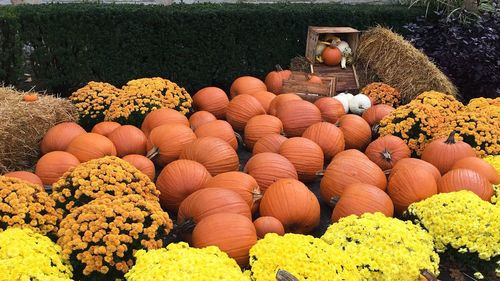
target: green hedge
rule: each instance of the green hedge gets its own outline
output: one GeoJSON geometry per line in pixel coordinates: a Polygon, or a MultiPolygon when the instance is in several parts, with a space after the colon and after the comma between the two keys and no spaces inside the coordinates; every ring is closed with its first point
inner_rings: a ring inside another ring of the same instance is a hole
{"type": "Polygon", "coordinates": [[[160,6],[75,4],[52,4],[0,7],[0,80],[21,88],[32,88],[67,95],[90,80],[109,82],[118,86],[133,78],[159,76],[173,80],[193,92],[204,86],[213,85],[228,89],[230,82],[240,75],[253,75],[261,78],[276,64],[288,65],[291,58],[297,55],[304,55],[308,25],[329,26],[351,26],[362,30],[379,23],[397,30],[423,13],[422,9],[409,9],[403,6],[370,5],[308,4],[207,4],[160,6]],[[31,75],[31,80],[26,80],[26,73],[31,75]]]}

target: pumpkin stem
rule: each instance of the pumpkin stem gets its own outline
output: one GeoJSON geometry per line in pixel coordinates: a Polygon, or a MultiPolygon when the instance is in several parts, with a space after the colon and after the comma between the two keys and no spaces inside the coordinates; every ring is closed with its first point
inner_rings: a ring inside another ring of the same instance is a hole
{"type": "Polygon", "coordinates": [[[444,142],[447,144],[455,144],[456,142],[455,137],[456,131],[453,130],[449,135],[446,141],[444,142]]]}
{"type": "Polygon", "coordinates": [[[244,141],[242,136],[239,133],[235,132],[234,133],[236,138],[239,145],[243,146],[241,147],[246,147],[246,145],[244,141]]]}
{"type": "Polygon", "coordinates": [[[279,269],[276,274],[276,280],[279,281],[297,281],[299,280],[290,273],[284,270],[280,269],[279,269]]]}
{"type": "Polygon", "coordinates": [[[172,243],[179,242],[182,240],[184,234],[189,233],[191,233],[196,225],[196,224],[192,218],[184,220],[181,224],[175,224],[171,231],[164,239],[167,245],[168,244],[172,243]]]}
{"type": "Polygon", "coordinates": [[[340,199],[340,196],[333,196],[330,201],[330,203],[329,201],[331,207],[334,208],[340,199]]]}
{"type": "Polygon", "coordinates": [[[381,153],[383,158],[384,158],[385,161],[390,162],[392,161],[392,158],[390,152],[385,148],[383,152],[381,153]]]}
{"type": "Polygon", "coordinates": [[[428,281],[436,281],[438,280],[436,276],[432,273],[426,269],[420,271],[421,275],[425,277],[428,281]]]}
{"type": "Polygon", "coordinates": [[[151,160],[159,154],[159,148],[157,147],[153,147],[152,149],[148,151],[146,157],[151,160]]]}
{"type": "Polygon", "coordinates": [[[371,129],[372,133],[372,139],[374,139],[378,138],[379,134],[379,132],[380,124],[376,123],[378,124],[374,124],[371,129]]]}
{"type": "Polygon", "coordinates": [[[390,174],[392,170],[393,169],[387,169],[389,170],[384,170],[383,172],[386,176],[390,175],[390,174]]]}
{"type": "Polygon", "coordinates": [[[275,68],[277,72],[283,71],[283,67],[282,69],[281,65],[277,64],[276,63],[275,68]]]}
{"type": "Polygon", "coordinates": [[[316,172],[316,176],[324,176],[325,172],[327,171],[325,170],[321,170],[316,172]]]}

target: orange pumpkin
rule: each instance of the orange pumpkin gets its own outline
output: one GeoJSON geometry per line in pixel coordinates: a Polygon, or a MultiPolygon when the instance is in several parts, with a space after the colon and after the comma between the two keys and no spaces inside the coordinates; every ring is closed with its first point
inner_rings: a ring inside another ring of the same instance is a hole
{"type": "Polygon", "coordinates": [[[189,160],[176,160],[165,166],[159,175],[156,182],[156,186],[160,193],[159,197],[161,206],[166,210],[176,212],[183,200],[194,192],[202,188],[211,177],[210,174],[204,166],[197,162],[189,160]]]}
{"type": "Polygon", "coordinates": [[[263,216],[272,216],[279,220],[285,228],[286,232],[299,233],[308,233],[318,226],[320,221],[320,205],[315,195],[300,181],[293,179],[281,179],[270,185],[263,197],[260,206],[260,214],[263,216]]]}
{"type": "Polygon", "coordinates": [[[226,94],[222,89],[215,87],[206,87],[199,90],[193,97],[193,101],[194,107],[198,110],[208,111],[213,114],[216,118],[220,119],[225,117],[227,105],[229,104],[229,100],[226,94]]]}
{"type": "Polygon", "coordinates": [[[437,194],[437,186],[436,181],[432,173],[425,169],[420,169],[407,165],[398,167],[398,169],[392,172],[388,182],[387,192],[393,202],[396,214],[401,214],[413,203],[423,200],[437,194]]]}
{"type": "Polygon", "coordinates": [[[394,207],[391,199],[384,191],[377,187],[369,184],[361,183],[355,183],[347,186],[342,195],[342,196],[334,198],[334,208],[331,219],[333,223],[338,222],[339,219],[351,215],[355,215],[359,216],[365,213],[371,213],[380,212],[388,217],[392,217],[394,212],[394,207]]]}
{"type": "Polygon", "coordinates": [[[324,49],[321,55],[324,64],[330,66],[335,66],[340,64],[342,58],[342,54],[340,50],[336,47],[332,45],[325,48],[324,49]]]}
{"type": "Polygon", "coordinates": [[[250,95],[257,99],[267,113],[269,112],[270,105],[273,99],[276,98],[276,95],[270,92],[266,91],[259,91],[257,92],[249,93],[249,95],[250,95]]]}
{"type": "Polygon", "coordinates": [[[380,122],[384,117],[388,115],[393,111],[396,109],[386,104],[380,104],[372,106],[363,112],[362,117],[368,124],[372,127],[380,122]]]}
{"type": "Polygon", "coordinates": [[[249,159],[244,168],[244,171],[252,176],[258,183],[262,193],[265,193],[268,187],[278,179],[289,178],[298,179],[297,171],[292,163],[286,158],[279,154],[267,152],[263,152],[255,155],[249,159]]]}
{"type": "Polygon", "coordinates": [[[218,213],[205,218],[197,224],[194,229],[192,238],[194,247],[201,248],[209,246],[216,246],[222,251],[228,254],[228,256],[232,258],[243,268],[247,266],[249,261],[249,254],[250,248],[257,242],[256,230],[251,220],[242,215],[229,213],[218,213]]]}
{"type": "Polygon", "coordinates": [[[117,152],[115,147],[112,141],[105,137],[101,135],[93,133],[84,133],[74,138],[68,146],[66,151],[74,155],[81,163],[86,162],[93,159],[101,158],[107,156],[116,156],[117,152]]]}
{"type": "Polygon", "coordinates": [[[129,154],[135,154],[146,155],[146,148],[147,138],[143,132],[138,128],[134,126],[130,125],[124,125],[111,132],[108,138],[112,141],[116,148],[118,157],[122,157],[129,154]]]}
{"type": "Polygon", "coordinates": [[[229,123],[223,120],[214,120],[203,125],[199,127],[195,130],[195,133],[198,138],[205,137],[216,137],[221,139],[225,141],[236,151],[238,147],[238,142],[236,138],[235,133],[233,129],[229,123]]]}
{"type": "Polygon", "coordinates": [[[303,99],[299,96],[293,93],[287,93],[276,96],[271,102],[269,108],[269,114],[275,116],[277,115],[277,108],[283,103],[285,103],[292,100],[301,100],[303,99]]]}
{"type": "Polygon", "coordinates": [[[80,161],[73,155],[67,152],[61,151],[54,151],[46,154],[39,159],[36,165],[35,174],[40,178],[44,185],[51,185],[55,182],[61,177],[69,170],[79,165],[80,161]]]}
{"type": "Polygon", "coordinates": [[[257,99],[247,94],[242,94],[244,95],[239,95],[231,100],[227,108],[226,116],[226,120],[230,123],[234,130],[241,131],[243,130],[249,120],[254,116],[258,115],[265,114],[265,110],[257,99]]]}
{"type": "Polygon", "coordinates": [[[234,191],[240,195],[247,203],[252,211],[253,213],[257,210],[259,202],[262,196],[259,186],[257,182],[251,175],[238,171],[233,171],[216,175],[216,176],[209,179],[207,181],[203,186],[203,188],[221,188],[228,189],[234,191]]]}
{"type": "Polygon", "coordinates": [[[153,162],[148,158],[142,155],[134,154],[130,154],[125,156],[122,158],[125,162],[126,161],[132,165],[140,171],[146,175],[152,180],[154,180],[156,173],[155,167],[153,162]]]}
{"type": "Polygon", "coordinates": [[[86,133],[82,127],[76,123],[72,122],[65,122],[57,125],[49,129],[44,136],[41,142],[40,146],[42,155],[52,151],[62,151],[66,150],[69,144],[73,139],[82,134],[86,133]]]}
{"type": "Polygon", "coordinates": [[[363,118],[357,115],[353,114],[347,114],[339,118],[338,125],[344,134],[345,142],[345,148],[348,149],[354,148],[363,151],[370,142],[372,134],[370,126],[363,118]]]}
{"type": "Polygon", "coordinates": [[[365,153],[369,159],[379,166],[383,171],[392,169],[392,168],[398,161],[402,159],[411,157],[411,151],[405,142],[400,138],[396,136],[388,135],[379,138],[369,144],[365,151],[365,153]]]}
{"type": "Polygon", "coordinates": [[[287,140],[281,145],[279,153],[290,161],[294,166],[297,171],[299,180],[306,182],[310,182],[315,180],[317,176],[317,173],[323,169],[324,159],[324,155],[320,146],[313,141],[309,139],[301,137],[295,137],[287,140]]]}
{"type": "Polygon", "coordinates": [[[319,122],[308,127],[302,136],[313,141],[320,146],[326,159],[328,160],[334,157],[338,153],[344,150],[345,144],[344,137],[342,131],[334,125],[330,123],[326,122],[319,122]]]}
{"type": "Polygon", "coordinates": [[[230,93],[231,99],[239,95],[246,94],[248,94],[259,91],[267,91],[267,88],[264,82],[257,78],[250,76],[242,76],[233,81],[233,82],[230,87],[230,93]]]}
{"type": "Polygon", "coordinates": [[[259,153],[268,152],[279,153],[279,149],[282,143],[287,140],[287,138],[279,134],[271,134],[262,137],[254,144],[253,151],[253,155],[255,155],[259,153]]]}
{"type": "Polygon", "coordinates": [[[169,124],[156,127],[152,130],[147,141],[147,150],[149,154],[151,151],[158,150],[158,154],[152,159],[160,166],[164,166],[173,161],[177,160],[184,147],[196,139],[195,133],[187,126],[180,124],[169,124]]]}
{"type": "Polygon", "coordinates": [[[301,136],[306,129],[313,124],[321,122],[321,113],[319,109],[311,103],[307,101],[301,100],[293,100],[280,104],[277,110],[277,117],[282,121],[285,133],[287,137],[296,137],[301,136]]]}
{"type": "Polygon", "coordinates": [[[307,80],[308,78],[307,82],[312,83],[318,84],[322,84],[323,82],[321,78],[315,75],[307,75],[307,80]]]}
{"type": "Polygon", "coordinates": [[[265,78],[265,84],[268,90],[273,93],[277,95],[282,93],[283,81],[288,79],[291,75],[291,71],[289,70],[283,70],[281,66],[277,65],[275,66],[276,70],[268,73],[265,78]]]}
{"type": "Polygon", "coordinates": [[[283,129],[283,125],[280,119],[274,116],[270,115],[257,115],[250,119],[245,127],[244,132],[244,140],[246,145],[249,150],[252,150],[255,143],[261,138],[267,135],[274,134],[278,134],[282,133],[283,129]]]}
{"type": "Polygon", "coordinates": [[[184,125],[188,127],[190,126],[189,121],[186,116],[179,112],[173,109],[167,108],[161,108],[151,112],[147,114],[141,126],[141,129],[148,138],[153,129],[159,126],[169,124],[179,124],[184,125]]]}
{"type": "Polygon", "coordinates": [[[333,125],[337,122],[340,117],[346,114],[345,110],[341,102],[336,99],[329,97],[324,97],[315,101],[314,104],[320,110],[322,118],[323,121],[332,123],[333,125]]]}
{"type": "Polygon", "coordinates": [[[472,170],[482,175],[487,178],[490,183],[495,184],[500,184],[500,177],[495,168],[490,164],[484,160],[480,158],[476,157],[465,157],[455,162],[451,169],[467,169],[472,170]]]}
{"type": "Polygon", "coordinates": [[[3,175],[3,176],[17,178],[36,185],[43,187],[43,183],[41,179],[35,174],[30,172],[24,171],[13,171],[15,172],[10,172],[3,175]]]}
{"type": "Polygon", "coordinates": [[[441,178],[438,182],[438,190],[440,193],[460,191],[461,190],[468,190],[473,192],[481,198],[486,201],[490,201],[493,194],[493,189],[492,185],[487,178],[480,174],[472,170],[459,168],[451,170],[441,177],[441,178]]]}
{"type": "Polygon", "coordinates": [[[98,123],[92,128],[91,132],[94,133],[102,135],[108,137],[113,131],[121,126],[119,123],[111,121],[104,121],[99,123],[98,123]]]}
{"type": "Polygon", "coordinates": [[[347,149],[336,154],[334,158],[336,161],[336,159],[340,159],[344,157],[354,157],[356,158],[369,160],[369,159],[365,154],[360,151],[356,149],[347,149]]]}
{"type": "Polygon", "coordinates": [[[260,239],[264,238],[265,235],[269,233],[275,233],[279,235],[284,235],[285,231],[282,223],[277,219],[271,216],[263,216],[258,218],[254,221],[254,225],[256,229],[257,237],[260,239]]]}
{"type": "Polygon", "coordinates": [[[383,171],[374,163],[370,160],[352,156],[336,156],[328,166],[320,183],[320,193],[322,198],[326,203],[330,204],[333,197],[342,195],[345,189],[350,185],[356,183],[364,183],[373,185],[382,190],[386,190],[387,182],[386,177],[383,171]]]}
{"type": "Polygon", "coordinates": [[[38,100],[38,95],[34,94],[25,94],[23,97],[23,101],[28,102],[33,102],[38,100]]]}
{"type": "Polygon", "coordinates": [[[441,174],[437,168],[431,164],[422,160],[414,158],[403,158],[398,161],[393,167],[390,172],[390,176],[391,175],[396,172],[399,168],[404,167],[406,167],[410,169],[423,169],[427,171],[432,174],[436,182],[440,181],[441,175],[441,174]]]}
{"type": "Polygon", "coordinates": [[[195,130],[202,125],[218,119],[211,113],[207,111],[196,111],[189,119],[190,127],[194,130],[195,130]]]}
{"type": "Polygon", "coordinates": [[[234,149],[226,142],[221,139],[214,137],[202,137],[185,146],[180,155],[180,159],[187,159],[196,161],[205,166],[212,176],[231,171],[237,171],[239,168],[239,159],[234,149]]]}

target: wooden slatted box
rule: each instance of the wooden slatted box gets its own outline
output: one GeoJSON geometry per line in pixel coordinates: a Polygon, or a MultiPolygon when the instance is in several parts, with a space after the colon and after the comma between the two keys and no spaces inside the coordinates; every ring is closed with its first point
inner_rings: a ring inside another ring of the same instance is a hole
{"type": "Polygon", "coordinates": [[[336,83],[336,77],[320,77],[323,82],[322,84],[312,83],[308,82],[306,77],[308,73],[294,71],[288,79],[283,81],[283,93],[294,93],[300,96],[304,99],[313,102],[318,99],[324,97],[333,97],[335,93],[336,83]]]}

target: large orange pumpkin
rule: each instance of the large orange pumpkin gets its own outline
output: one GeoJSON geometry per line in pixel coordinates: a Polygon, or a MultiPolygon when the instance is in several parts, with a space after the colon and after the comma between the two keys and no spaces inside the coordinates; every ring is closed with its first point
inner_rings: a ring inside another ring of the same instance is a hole
{"type": "Polygon", "coordinates": [[[117,151],[117,156],[122,157],[129,154],[135,154],[146,155],[146,148],[147,138],[143,132],[138,128],[134,126],[130,125],[124,125],[114,130],[108,137],[113,143],[117,151]]]}
{"type": "Polygon", "coordinates": [[[473,192],[481,198],[486,201],[490,201],[493,194],[493,189],[492,184],[488,181],[486,177],[472,170],[459,168],[451,170],[442,176],[438,183],[438,190],[440,193],[449,192],[453,192],[463,190],[468,190],[473,192]]]}
{"type": "Polygon", "coordinates": [[[283,225],[287,232],[300,233],[308,233],[318,226],[320,221],[320,205],[315,195],[304,184],[297,180],[293,179],[281,179],[270,185],[263,197],[260,206],[260,214],[263,216],[271,216],[277,218],[283,225]]]}
{"type": "Polygon", "coordinates": [[[189,127],[181,124],[166,124],[154,128],[151,132],[147,141],[147,150],[149,154],[154,150],[158,150],[158,154],[152,159],[160,166],[164,166],[173,161],[177,160],[183,149],[186,145],[196,140],[196,135],[189,127]]]}
{"type": "Polygon", "coordinates": [[[209,122],[217,120],[217,118],[211,113],[207,111],[196,111],[189,119],[190,127],[194,130],[195,130],[202,125],[203,125],[209,122]]]}
{"type": "Polygon", "coordinates": [[[333,46],[327,46],[323,51],[321,55],[324,64],[330,66],[335,66],[340,64],[342,57],[342,52],[336,47],[332,45],[333,46]]]}
{"type": "Polygon", "coordinates": [[[275,68],[275,70],[268,73],[265,78],[265,83],[268,90],[273,93],[277,95],[282,93],[283,81],[288,79],[291,75],[291,71],[289,70],[283,70],[281,66],[276,64],[275,68]]]}
{"type": "Polygon", "coordinates": [[[313,124],[317,123],[321,121],[321,113],[319,109],[313,104],[307,101],[303,100],[293,100],[281,104],[277,109],[277,117],[282,121],[285,133],[287,137],[296,137],[301,136],[306,129],[313,124]]]}
{"type": "Polygon", "coordinates": [[[467,143],[460,141],[455,141],[455,133],[456,132],[452,131],[448,138],[441,138],[434,140],[430,143],[426,145],[421,155],[421,159],[432,164],[437,167],[441,174],[443,175],[449,171],[455,162],[463,158],[476,156],[475,150],[467,143]]]}
{"type": "Polygon", "coordinates": [[[334,158],[335,160],[340,159],[344,157],[352,157],[356,158],[369,160],[369,158],[362,152],[356,149],[347,149],[345,150],[340,152],[336,154],[334,158]]]}
{"type": "Polygon", "coordinates": [[[287,138],[279,134],[271,134],[262,137],[254,144],[253,151],[253,155],[255,155],[259,153],[268,152],[279,153],[279,149],[282,143],[287,140],[287,138]]]}
{"type": "Polygon", "coordinates": [[[495,168],[490,164],[484,160],[480,158],[476,157],[465,157],[455,162],[451,169],[467,169],[472,170],[482,175],[487,178],[490,183],[495,184],[500,184],[500,177],[495,168]]]}
{"type": "Polygon", "coordinates": [[[436,167],[429,163],[425,161],[419,159],[413,158],[403,158],[398,161],[393,167],[390,172],[390,176],[391,175],[396,172],[399,168],[406,167],[410,169],[423,169],[427,171],[432,174],[436,182],[438,182],[441,177],[441,175],[439,171],[436,167]]]}
{"type": "Polygon", "coordinates": [[[268,113],[271,115],[276,116],[277,114],[277,108],[282,104],[292,100],[301,100],[303,99],[299,96],[293,93],[285,93],[287,94],[282,94],[277,96],[272,100],[270,104],[268,113]]]}
{"type": "Polygon", "coordinates": [[[317,173],[323,170],[324,158],[323,152],[320,146],[313,141],[309,139],[301,137],[295,137],[287,140],[281,145],[279,153],[290,161],[294,166],[297,171],[299,179],[304,182],[310,182],[315,180],[317,176],[317,173]]]}
{"type": "Polygon", "coordinates": [[[230,87],[230,95],[232,99],[236,96],[238,95],[247,94],[259,91],[267,91],[267,88],[264,82],[257,78],[250,76],[243,76],[234,80],[230,87]]]}
{"type": "Polygon", "coordinates": [[[147,114],[141,126],[141,129],[147,137],[148,137],[152,130],[157,127],[162,125],[171,124],[181,124],[190,127],[189,121],[186,116],[179,112],[173,109],[167,108],[162,108],[153,111],[147,114]]]}
{"type": "Polygon", "coordinates": [[[259,238],[260,239],[264,238],[266,234],[271,233],[275,233],[279,235],[284,235],[285,233],[284,227],[281,222],[277,219],[271,216],[263,216],[258,218],[254,221],[254,225],[256,229],[258,239],[259,238]]]}
{"type": "Polygon", "coordinates": [[[156,173],[155,167],[153,162],[148,158],[142,155],[134,154],[125,155],[122,159],[133,165],[133,166],[146,175],[152,180],[154,180],[156,173]]]}
{"type": "Polygon", "coordinates": [[[252,150],[255,143],[261,138],[267,135],[274,134],[278,134],[282,133],[283,129],[283,125],[280,119],[274,116],[270,115],[257,115],[250,119],[245,127],[244,132],[244,140],[246,145],[249,150],[252,150]]]}
{"type": "Polygon", "coordinates": [[[365,153],[369,159],[378,165],[383,171],[390,170],[398,161],[402,159],[411,157],[411,151],[405,142],[400,138],[396,136],[388,135],[379,138],[369,144],[365,151],[365,153]]]}
{"type": "Polygon", "coordinates": [[[302,136],[313,141],[320,146],[324,154],[326,160],[328,160],[332,158],[338,153],[344,150],[345,144],[344,137],[342,132],[339,128],[332,124],[327,122],[319,122],[308,127],[302,136]]]}
{"type": "Polygon", "coordinates": [[[233,171],[216,175],[216,176],[209,179],[207,181],[203,186],[203,188],[222,188],[232,190],[239,194],[247,203],[252,211],[253,212],[257,210],[258,204],[262,196],[259,186],[257,182],[251,175],[238,171],[233,171]]]}
{"type": "Polygon", "coordinates": [[[328,166],[320,183],[320,193],[322,198],[326,203],[330,204],[333,197],[342,195],[345,189],[350,185],[356,183],[364,183],[373,185],[382,190],[386,190],[387,182],[386,177],[383,171],[376,164],[369,160],[353,156],[336,156],[328,166]]]}
{"type": "Polygon", "coordinates": [[[30,172],[24,171],[13,171],[15,172],[10,172],[3,175],[3,176],[17,178],[39,186],[43,187],[43,183],[41,179],[35,174],[30,172]]]}
{"type": "Polygon", "coordinates": [[[236,151],[238,147],[238,142],[234,131],[231,125],[227,122],[223,120],[214,120],[203,125],[199,127],[195,130],[195,133],[198,138],[205,137],[216,137],[221,139],[225,141],[236,151]]]}
{"type": "Polygon", "coordinates": [[[202,248],[209,246],[216,246],[222,251],[228,254],[228,256],[232,258],[242,267],[247,267],[249,260],[249,254],[250,248],[257,242],[257,237],[255,228],[251,220],[239,214],[227,213],[218,213],[205,218],[198,223],[194,229],[192,237],[193,247],[202,248]]]}
{"type": "Polygon", "coordinates": [[[104,121],[99,123],[98,123],[92,128],[91,132],[94,133],[95,133],[108,137],[113,131],[121,126],[119,123],[111,121],[104,121]]]}
{"type": "Polygon", "coordinates": [[[210,174],[204,166],[197,162],[190,160],[176,160],[165,166],[159,175],[156,182],[156,186],[160,193],[159,197],[161,206],[166,210],[176,212],[183,200],[194,192],[202,188],[211,177],[210,174]]]}
{"type": "Polygon", "coordinates": [[[67,152],[61,151],[54,151],[46,154],[41,157],[36,164],[35,173],[42,181],[44,185],[51,185],[55,182],[61,177],[69,170],[74,167],[78,166],[80,162],[75,156],[67,152]]]}
{"type": "Polygon", "coordinates": [[[379,104],[371,107],[364,111],[362,115],[362,118],[372,127],[380,122],[384,117],[388,115],[393,111],[396,109],[386,104],[379,104]]]}
{"type": "Polygon", "coordinates": [[[298,179],[298,175],[294,165],[290,161],[280,154],[267,152],[263,152],[255,155],[249,159],[244,168],[244,171],[251,175],[258,183],[262,193],[265,193],[268,187],[278,179],[289,178],[298,179]]]}
{"type": "Polygon", "coordinates": [[[247,122],[254,116],[258,115],[265,114],[265,110],[257,99],[247,94],[242,94],[244,95],[239,95],[231,100],[227,108],[226,116],[226,120],[230,123],[234,130],[241,131],[243,130],[247,122]]]}
{"type": "Polygon", "coordinates": [[[380,212],[389,217],[392,217],[394,212],[394,207],[390,197],[381,189],[373,185],[362,183],[354,183],[345,188],[342,194],[342,196],[334,198],[334,208],[331,219],[332,222],[336,222],[341,218],[351,215],[355,215],[359,216],[365,213],[371,213],[380,212]]]}
{"type": "Polygon", "coordinates": [[[270,92],[266,91],[260,91],[256,92],[250,93],[248,94],[250,95],[257,99],[267,113],[269,112],[270,106],[271,103],[274,98],[276,98],[276,95],[270,92]]]}
{"type": "Polygon", "coordinates": [[[115,147],[112,141],[105,137],[101,135],[93,133],[84,133],[74,138],[68,146],[66,151],[74,155],[81,163],[86,162],[90,160],[99,158],[107,156],[116,156],[117,152],[115,147]]]}
{"type": "Polygon", "coordinates": [[[199,90],[193,97],[193,101],[194,107],[198,110],[202,110],[207,111],[211,113],[219,119],[224,118],[226,113],[226,109],[229,102],[229,100],[226,94],[222,89],[215,87],[206,87],[199,90]]]}
{"type": "Polygon", "coordinates": [[[200,163],[205,166],[212,176],[215,176],[221,173],[239,170],[239,159],[237,154],[233,148],[226,142],[221,139],[214,137],[202,137],[185,146],[180,155],[180,159],[187,159],[199,162],[200,163]]]}
{"type": "Polygon", "coordinates": [[[335,124],[341,116],[345,115],[346,113],[342,103],[336,99],[329,97],[324,97],[315,101],[313,104],[317,106],[321,113],[322,119],[323,121],[328,122],[335,124]]]}
{"type": "Polygon", "coordinates": [[[86,133],[82,127],[76,123],[72,122],[65,122],[56,125],[48,130],[44,136],[41,142],[40,146],[42,155],[52,151],[65,151],[72,140],[78,136],[86,133]]]}
{"type": "Polygon", "coordinates": [[[425,169],[421,169],[406,165],[398,167],[398,169],[392,172],[388,182],[387,192],[393,202],[396,214],[402,214],[407,208],[411,204],[425,199],[437,194],[438,191],[436,181],[432,173],[425,169]]]}
{"type": "Polygon", "coordinates": [[[363,151],[370,142],[371,140],[372,133],[370,125],[361,117],[357,115],[353,114],[347,114],[339,118],[338,125],[344,134],[345,142],[345,148],[348,149],[354,148],[363,151]]]}

